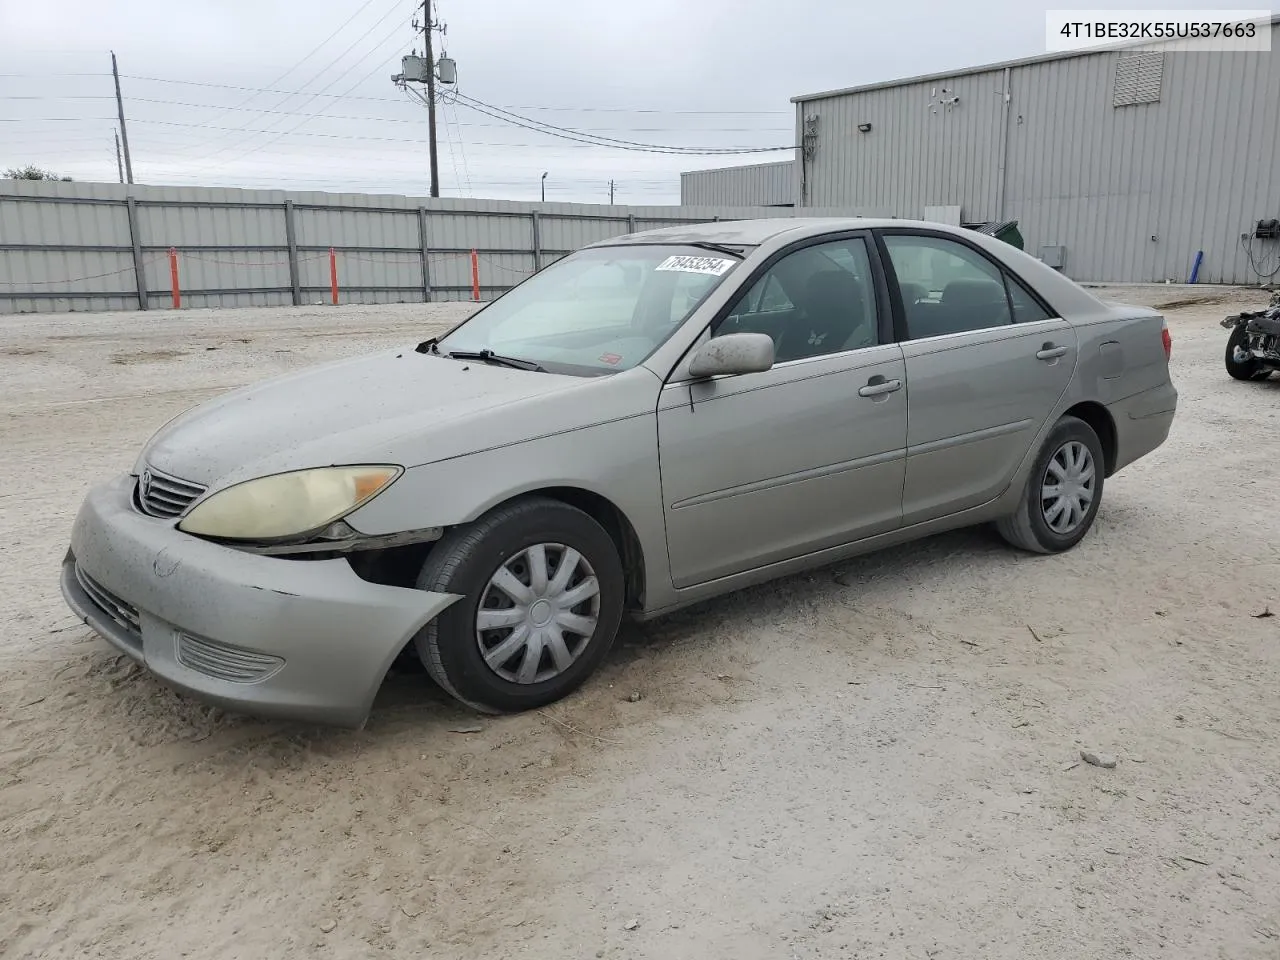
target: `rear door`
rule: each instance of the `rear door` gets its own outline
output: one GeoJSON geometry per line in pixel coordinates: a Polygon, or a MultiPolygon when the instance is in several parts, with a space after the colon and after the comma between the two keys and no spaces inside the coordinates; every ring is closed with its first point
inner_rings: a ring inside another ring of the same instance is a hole
{"type": "Polygon", "coordinates": [[[903,523],[907,525],[950,514],[988,502],[1002,493],[1069,384],[1077,359],[1077,341],[1073,327],[1040,301],[1024,284],[980,250],[949,235],[904,229],[881,231],[880,238],[890,282],[900,297],[905,328],[900,331],[908,386],[907,455],[903,496],[903,523]]]}

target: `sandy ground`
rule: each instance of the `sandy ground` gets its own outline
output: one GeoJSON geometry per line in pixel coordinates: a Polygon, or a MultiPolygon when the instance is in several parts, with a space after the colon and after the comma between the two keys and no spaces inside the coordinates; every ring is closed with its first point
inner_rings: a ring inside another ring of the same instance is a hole
{"type": "Polygon", "coordinates": [[[128,467],[140,443],[168,417],[228,386],[431,332],[466,307],[397,307],[0,317],[0,851],[0,954],[5,957],[214,958],[354,957],[655,958],[1271,958],[1280,953],[1280,618],[1254,619],[1268,605],[1280,614],[1280,520],[1274,483],[1280,458],[1280,382],[1237,384],[1223,372],[1221,315],[1264,299],[1259,293],[1134,287],[1118,293],[1131,300],[1220,299],[1169,309],[1181,408],[1169,443],[1110,482],[1094,532],[1068,556],[1018,555],[981,530],[951,534],[721,599],[644,627],[629,626],[609,663],[580,694],[541,713],[478,721],[411,672],[389,677],[367,729],[350,733],[232,717],[176,696],[97,639],[64,609],[55,583],[71,520],[86,486],[128,467]],[[1074,763],[1082,746],[1118,755],[1116,770],[1074,763]]]}

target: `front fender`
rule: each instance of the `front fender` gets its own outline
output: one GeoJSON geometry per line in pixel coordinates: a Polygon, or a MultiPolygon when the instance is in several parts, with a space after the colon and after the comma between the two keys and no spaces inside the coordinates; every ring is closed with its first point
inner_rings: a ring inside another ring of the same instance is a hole
{"type": "Polygon", "coordinates": [[[388,490],[346,518],[347,523],[362,534],[375,536],[431,527],[451,527],[471,522],[497,505],[522,495],[554,488],[577,488],[607,499],[627,518],[639,539],[645,559],[645,579],[650,591],[646,605],[653,605],[670,587],[659,472],[655,413],[648,412],[588,427],[411,468],[388,490]]]}

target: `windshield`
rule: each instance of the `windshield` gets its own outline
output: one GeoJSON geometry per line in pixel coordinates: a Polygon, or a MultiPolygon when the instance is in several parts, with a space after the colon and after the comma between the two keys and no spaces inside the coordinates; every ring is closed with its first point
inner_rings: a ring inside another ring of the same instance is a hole
{"type": "Polygon", "coordinates": [[[582,250],[552,264],[488,305],[438,343],[440,353],[489,351],[500,356],[534,362],[548,372],[591,376],[626,370],[644,361],[741,262],[729,253],[685,245],[658,244],[603,247],[582,250]]]}

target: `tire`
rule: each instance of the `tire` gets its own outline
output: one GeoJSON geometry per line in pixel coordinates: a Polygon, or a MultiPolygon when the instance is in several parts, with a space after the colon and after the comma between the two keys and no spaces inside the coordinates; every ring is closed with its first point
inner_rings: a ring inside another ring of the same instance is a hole
{"type": "Polygon", "coordinates": [[[1085,422],[1072,416],[1063,416],[1051,430],[1034,462],[1017,513],[997,521],[997,530],[1009,544],[1027,551],[1043,554],[1062,552],[1074,546],[1085,536],[1092,525],[1101,501],[1104,483],[1104,458],[1101,444],[1095,431],[1085,422]],[[1059,480],[1058,490],[1070,490],[1073,494],[1060,497],[1069,504],[1074,501],[1080,514],[1077,522],[1064,529],[1063,513],[1053,516],[1058,499],[1044,498],[1043,492],[1055,479],[1059,480]],[[1064,473],[1081,447],[1087,452],[1092,471],[1089,482],[1083,483],[1064,473]],[[1086,508],[1074,491],[1083,485],[1091,492],[1086,508]]]}
{"type": "Polygon", "coordinates": [[[555,500],[534,496],[495,508],[472,524],[450,531],[433,547],[416,581],[419,589],[463,596],[419,632],[414,641],[419,657],[431,677],[456,699],[479,711],[490,713],[515,712],[537,708],[562,698],[582,684],[606,656],[615,638],[623,613],[625,579],[618,551],[610,535],[586,513],[555,500]],[[539,566],[546,577],[540,592],[530,588],[539,566]],[[557,591],[557,576],[571,562],[567,582],[557,591]],[[505,591],[512,589],[524,596],[523,604],[505,591]],[[482,628],[477,618],[483,614],[488,627],[482,628]],[[493,581],[501,575],[506,589],[493,581]],[[595,619],[589,636],[583,631],[595,619]],[[501,658],[493,666],[485,658],[501,658]],[[591,595],[591,578],[598,591],[591,595]]]}
{"type": "Polygon", "coordinates": [[[1252,358],[1243,362],[1237,361],[1234,356],[1236,348],[1244,346],[1246,338],[1246,328],[1244,324],[1240,324],[1233,328],[1226,347],[1225,354],[1225,364],[1228,374],[1236,380],[1249,381],[1266,379],[1270,375],[1271,369],[1264,366],[1256,359],[1252,358]]]}

